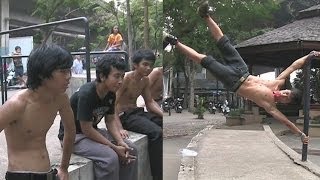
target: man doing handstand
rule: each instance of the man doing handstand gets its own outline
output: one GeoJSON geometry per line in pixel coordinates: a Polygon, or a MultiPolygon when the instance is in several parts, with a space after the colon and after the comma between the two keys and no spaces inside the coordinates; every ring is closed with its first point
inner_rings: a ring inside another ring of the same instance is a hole
{"type": "Polygon", "coordinates": [[[302,143],[308,143],[309,138],[299,129],[282,113],[276,108],[276,103],[289,103],[291,102],[300,103],[301,99],[301,93],[298,89],[290,90],[279,90],[285,83],[286,78],[294,71],[302,67],[306,61],[311,59],[312,57],[319,56],[320,53],[314,51],[308,55],[297,60],[293,63],[274,80],[264,80],[258,77],[249,74],[247,66],[237,51],[231,44],[227,36],[224,35],[219,27],[209,15],[209,7],[208,2],[204,2],[198,9],[199,14],[206,22],[212,35],[216,41],[217,45],[223,56],[224,61],[215,59],[211,56],[207,56],[203,54],[200,54],[191,48],[179,42],[177,38],[171,35],[167,34],[164,40],[177,48],[184,54],[191,58],[194,61],[201,64],[205,68],[209,70],[213,75],[223,83],[225,87],[241,96],[250,100],[266,110],[271,115],[285,125],[294,133],[300,135],[302,143]]]}

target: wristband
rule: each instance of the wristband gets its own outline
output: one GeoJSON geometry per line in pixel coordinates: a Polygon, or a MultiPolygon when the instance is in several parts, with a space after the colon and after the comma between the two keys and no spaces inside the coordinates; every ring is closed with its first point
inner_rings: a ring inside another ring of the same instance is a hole
{"type": "Polygon", "coordinates": [[[303,141],[306,136],[303,132],[300,132],[299,135],[301,139],[302,143],[303,141]]]}

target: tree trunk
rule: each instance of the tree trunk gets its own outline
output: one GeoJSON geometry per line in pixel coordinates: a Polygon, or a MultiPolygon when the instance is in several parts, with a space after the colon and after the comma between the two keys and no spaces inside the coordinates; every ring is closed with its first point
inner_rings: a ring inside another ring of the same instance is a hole
{"type": "Polygon", "coordinates": [[[190,93],[190,111],[193,112],[194,112],[195,109],[194,104],[194,95],[195,83],[194,79],[195,77],[195,73],[194,62],[192,61],[187,60],[190,62],[190,70],[189,81],[190,87],[189,85],[190,93]]]}
{"type": "MultiPolygon", "coordinates": [[[[132,22],[130,8],[130,0],[126,0],[127,12],[127,17],[128,33],[128,46],[129,52],[128,50],[129,59],[130,59],[130,58],[133,54],[133,35],[132,22]]],[[[131,61],[129,60],[129,65],[131,70],[132,69],[132,65],[131,61]]]]}
{"type": "Polygon", "coordinates": [[[148,14],[148,0],[144,0],[144,48],[149,48],[149,23],[148,19],[149,21],[148,14]]]}

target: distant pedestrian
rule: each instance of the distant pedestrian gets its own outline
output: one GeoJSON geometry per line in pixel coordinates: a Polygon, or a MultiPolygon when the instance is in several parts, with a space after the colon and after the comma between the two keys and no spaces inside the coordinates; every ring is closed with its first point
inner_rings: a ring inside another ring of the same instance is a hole
{"type": "Polygon", "coordinates": [[[74,60],[73,62],[72,69],[73,73],[78,74],[82,74],[83,72],[83,64],[80,58],[80,55],[76,55],[74,60]]]}
{"type": "MultiPolygon", "coordinates": [[[[21,57],[13,57],[13,61],[14,65],[15,76],[18,80],[20,85],[23,86],[25,86],[26,83],[25,82],[23,79],[24,70],[23,66],[22,59],[21,57]]],[[[21,48],[20,46],[16,46],[15,48],[15,52],[13,52],[12,56],[19,56],[23,55],[21,53],[21,48]]]]}

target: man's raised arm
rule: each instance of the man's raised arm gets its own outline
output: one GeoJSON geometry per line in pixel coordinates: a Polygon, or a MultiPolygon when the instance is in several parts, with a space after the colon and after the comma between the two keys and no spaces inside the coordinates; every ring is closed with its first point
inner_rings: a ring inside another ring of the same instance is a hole
{"type": "Polygon", "coordinates": [[[311,59],[315,57],[319,57],[320,56],[320,52],[316,51],[313,51],[309,53],[309,55],[304,56],[300,58],[295,61],[286,69],[275,79],[280,80],[284,80],[294,71],[303,67],[303,66],[306,62],[306,61],[311,59]]]}

